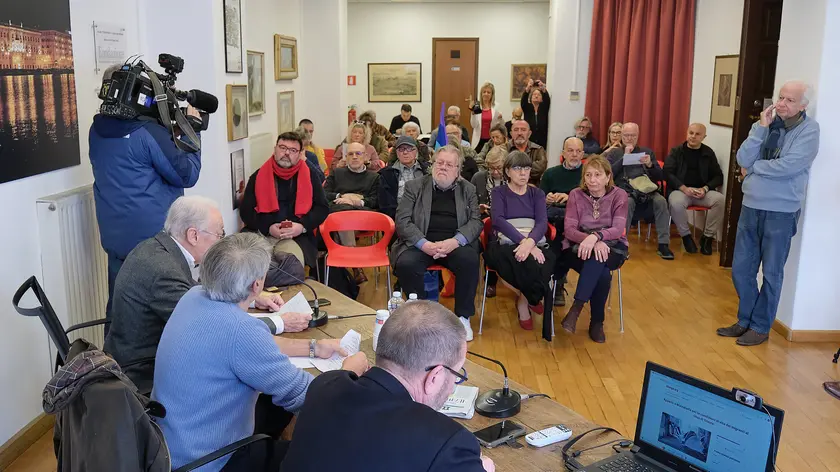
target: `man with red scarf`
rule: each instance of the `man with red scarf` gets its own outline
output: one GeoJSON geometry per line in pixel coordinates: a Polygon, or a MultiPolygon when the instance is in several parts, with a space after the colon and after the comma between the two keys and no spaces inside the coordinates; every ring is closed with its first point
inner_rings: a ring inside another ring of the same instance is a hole
{"type": "Polygon", "coordinates": [[[314,268],[317,256],[317,247],[314,232],[327,217],[329,209],[324,191],[315,173],[311,172],[302,156],[303,144],[298,134],[291,132],[286,132],[279,135],[273,155],[250,177],[244,195],[239,214],[245,225],[245,230],[261,233],[274,243],[274,254],[280,252],[293,254],[305,265],[314,268]]]}

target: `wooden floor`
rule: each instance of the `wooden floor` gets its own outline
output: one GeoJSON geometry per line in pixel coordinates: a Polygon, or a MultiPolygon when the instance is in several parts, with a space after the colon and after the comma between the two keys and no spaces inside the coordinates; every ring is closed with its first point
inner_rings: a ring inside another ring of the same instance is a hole
{"type": "MultiPolygon", "coordinates": [[[[717,267],[718,256],[688,255],[679,250],[677,238],[671,241],[677,260],[665,262],[655,255],[655,242],[638,241],[633,231],[630,241],[632,257],[622,270],[625,318],[625,333],[619,334],[617,292],[613,291],[612,310],[607,312],[607,343],[599,346],[587,337],[588,312],[584,312],[576,335],[572,336],[559,329],[552,344],[540,339],[540,321],[532,332],[523,331],[517,324],[513,293],[500,284],[497,298],[487,300],[484,334],[478,336],[478,316],[472,321],[476,337],[468,349],[499,359],[505,364],[512,378],[548,395],[598,423],[614,427],[631,439],[634,435],[645,362],[651,360],[727,388],[738,386],[757,392],[768,402],[786,411],[776,470],[787,472],[812,471],[840,471],[840,403],[822,391],[822,381],[840,379],[840,368],[830,360],[838,346],[831,344],[793,344],[773,332],[769,342],[757,347],[747,348],[736,346],[733,339],[716,337],[715,328],[734,323],[737,301],[728,270],[717,267]]],[[[27,471],[36,472],[56,470],[49,433],[9,468],[9,472],[27,471]]],[[[384,282],[375,291],[372,274],[368,272],[370,280],[363,288],[359,301],[375,308],[384,308],[387,298],[384,282]]],[[[571,272],[568,290],[573,294],[577,275],[571,272]]],[[[442,303],[452,308],[452,299],[442,299],[442,303]]],[[[555,315],[558,323],[564,313],[559,311],[555,315]]],[[[480,309],[481,295],[479,291],[476,305],[480,309]]]]}

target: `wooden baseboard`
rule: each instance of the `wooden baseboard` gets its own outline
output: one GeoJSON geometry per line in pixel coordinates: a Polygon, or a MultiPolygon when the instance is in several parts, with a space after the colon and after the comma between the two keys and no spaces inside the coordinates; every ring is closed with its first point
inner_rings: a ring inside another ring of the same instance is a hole
{"type": "Polygon", "coordinates": [[[776,319],[773,325],[773,329],[787,340],[791,342],[811,343],[822,342],[840,342],[840,331],[834,330],[793,330],[782,322],[776,319]]]}
{"type": "Polygon", "coordinates": [[[0,448],[0,470],[4,470],[53,427],[54,423],[54,415],[49,415],[42,413],[24,427],[4,444],[0,448]]]}

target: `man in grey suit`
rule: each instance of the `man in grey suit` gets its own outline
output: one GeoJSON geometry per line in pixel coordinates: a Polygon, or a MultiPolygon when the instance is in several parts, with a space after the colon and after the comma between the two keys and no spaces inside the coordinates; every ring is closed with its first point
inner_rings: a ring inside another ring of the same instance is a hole
{"type": "Polygon", "coordinates": [[[475,186],[459,176],[465,158],[455,146],[447,145],[438,150],[435,156],[432,174],[407,182],[396,212],[396,228],[399,239],[392,248],[391,260],[403,290],[407,293],[415,293],[422,297],[425,293],[423,277],[427,267],[437,264],[447,268],[456,276],[455,289],[455,312],[466,329],[468,342],[472,340],[473,334],[469,319],[475,312],[474,299],[478,283],[479,249],[478,238],[484,226],[480,218],[475,186]]]}
{"type": "MultiPolygon", "coordinates": [[[[113,357],[142,393],[151,390],[154,373],[154,359],[163,329],[176,305],[184,294],[197,283],[198,267],[210,246],[225,236],[223,218],[215,202],[198,195],[177,198],[169,209],[163,231],[139,244],[128,255],[115,282],[110,330],[105,341],[104,351],[113,357]]],[[[301,331],[308,326],[308,314],[284,314],[283,318],[285,331],[301,331]]],[[[284,302],[278,294],[256,300],[256,307],[277,311],[284,302]]]]}

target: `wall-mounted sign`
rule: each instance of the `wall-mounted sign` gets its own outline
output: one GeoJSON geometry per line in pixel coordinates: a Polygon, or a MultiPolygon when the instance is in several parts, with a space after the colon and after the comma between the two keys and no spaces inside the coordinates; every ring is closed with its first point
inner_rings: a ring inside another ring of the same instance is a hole
{"type": "Polygon", "coordinates": [[[354,75],[348,75],[347,78],[347,85],[350,86],[355,86],[356,84],[356,76],[354,75]]]}

